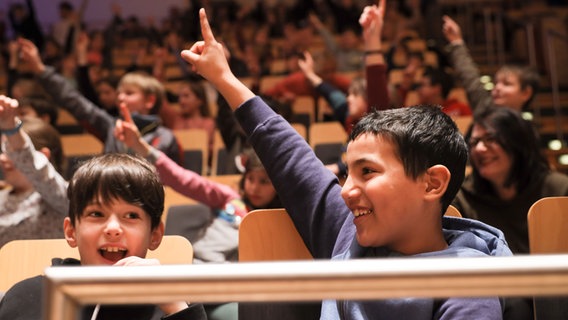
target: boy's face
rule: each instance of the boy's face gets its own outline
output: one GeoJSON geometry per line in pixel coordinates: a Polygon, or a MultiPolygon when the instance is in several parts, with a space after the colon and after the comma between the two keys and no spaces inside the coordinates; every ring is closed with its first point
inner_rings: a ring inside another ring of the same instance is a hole
{"type": "Polygon", "coordinates": [[[495,79],[495,85],[492,94],[493,101],[496,105],[509,107],[517,110],[521,110],[524,104],[530,97],[532,93],[530,88],[521,89],[521,84],[518,75],[512,72],[505,72],[501,71],[496,74],[495,79]]]}
{"type": "Polygon", "coordinates": [[[265,207],[274,199],[276,195],[276,191],[264,169],[256,169],[248,171],[246,174],[244,182],[244,191],[248,199],[253,206],[257,208],[261,208],[265,207]]]}
{"type": "Polygon", "coordinates": [[[76,220],[73,226],[69,217],[65,218],[64,225],[65,236],[70,246],[78,248],[82,265],[112,265],[124,258],[130,256],[145,257],[148,249],[153,250],[159,246],[163,235],[163,223],[153,230],[151,228],[151,217],[141,208],[119,199],[107,204],[103,204],[94,202],[85,207],[81,214],[81,218],[76,220]]]}
{"type": "Polygon", "coordinates": [[[423,240],[416,236],[419,232],[415,230],[420,227],[421,215],[425,214],[423,203],[423,195],[428,187],[422,176],[414,180],[406,175],[402,164],[396,154],[395,146],[390,142],[382,137],[371,134],[364,134],[349,143],[346,154],[346,161],[349,173],[342,190],[342,196],[345,202],[355,216],[354,221],[357,232],[357,241],[362,246],[374,247],[385,246],[392,250],[407,254],[423,240]]]}
{"type": "Polygon", "coordinates": [[[125,103],[127,107],[131,113],[148,114],[152,108],[156,98],[152,95],[146,96],[142,90],[138,87],[133,85],[127,84],[122,84],[118,89],[119,93],[118,98],[119,103],[125,103]]]}

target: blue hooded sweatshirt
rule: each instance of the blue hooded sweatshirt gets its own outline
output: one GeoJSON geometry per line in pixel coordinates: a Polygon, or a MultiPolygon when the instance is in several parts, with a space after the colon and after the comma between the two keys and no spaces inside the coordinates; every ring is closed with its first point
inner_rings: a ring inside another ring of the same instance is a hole
{"type": "MultiPolygon", "coordinates": [[[[360,246],[356,239],[356,230],[353,220],[353,215],[341,197],[341,187],[336,177],[324,167],[305,140],[290,126],[288,122],[278,115],[257,96],[240,105],[235,114],[262,162],[280,198],[309,250],[316,259],[333,259],[378,258],[401,257],[401,253],[393,252],[384,247],[368,248],[360,246]]],[[[442,299],[414,298],[371,301],[337,301],[327,300],[322,302],[321,319],[498,319],[502,319],[502,309],[498,297],[484,297],[482,298],[456,298],[442,299]]],[[[449,247],[441,251],[418,254],[414,257],[469,257],[508,256],[512,255],[500,230],[474,220],[443,217],[443,232],[449,247]]]]}

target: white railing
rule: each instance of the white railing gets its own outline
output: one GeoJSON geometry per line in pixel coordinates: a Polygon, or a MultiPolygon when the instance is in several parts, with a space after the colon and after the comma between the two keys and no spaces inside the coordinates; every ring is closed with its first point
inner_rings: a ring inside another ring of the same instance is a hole
{"type": "Polygon", "coordinates": [[[226,302],[309,301],[328,299],[378,299],[408,297],[430,297],[531,296],[568,295],[568,255],[532,255],[528,256],[477,258],[421,258],[375,259],[340,261],[309,261],[190,265],[170,265],[146,267],[51,267],[46,270],[46,286],[44,303],[45,319],[75,319],[81,306],[99,304],[121,304],[162,303],[172,301],[226,302]]]}

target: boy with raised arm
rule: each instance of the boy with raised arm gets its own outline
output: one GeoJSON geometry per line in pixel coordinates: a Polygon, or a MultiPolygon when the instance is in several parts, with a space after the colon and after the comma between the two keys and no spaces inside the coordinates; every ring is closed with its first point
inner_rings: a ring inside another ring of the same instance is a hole
{"type": "MultiPolygon", "coordinates": [[[[50,66],[44,64],[35,46],[28,40],[20,39],[19,44],[23,59],[28,62],[39,83],[53,98],[56,103],[67,110],[85,127],[91,130],[94,135],[104,143],[104,153],[127,152],[127,148],[120,142],[116,140],[113,134],[116,119],[103,109],[95,105],[84,96],[50,66]]],[[[140,72],[130,72],[123,76],[118,85],[118,102],[125,103],[133,115],[134,120],[144,139],[151,145],[160,150],[177,163],[181,163],[182,153],[179,145],[172,131],[162,125],[158,114],[164,100],[164,88],[158,80],[147,74],[140,72]]]]}
{"type": "MultiPolygon", "coordinates": [[[[463,181],[468,147],[450,118],[434,107],[416,107],[375,112],[363,118],[352,131],[347,152],[348,177],[342,189],[335,176],[322,165],[303,138],[282,118],[276,114],[233,75],[228,66],[221,44],[217,42],[211,30],[204,10],[200,10],[200,16],[203,39],[181,53],[197,72],[213,83],[235,111],[240,123],[265,167],[284,205],[312,255],[318,259],[386,258],[391,257],[485,257],[511,254],[500,231],[477,221],[441,217],[463,181]]],[[[321,319],[502,319],[502,310],[498,297],[478,298],[450,298],[444,299],[414,298],[371,301],[323,301],[321,319]]],[[[377,19],[381,14],[385,4],[383,0],[380,6],[367,10],[364,19],[377,19]]]]}

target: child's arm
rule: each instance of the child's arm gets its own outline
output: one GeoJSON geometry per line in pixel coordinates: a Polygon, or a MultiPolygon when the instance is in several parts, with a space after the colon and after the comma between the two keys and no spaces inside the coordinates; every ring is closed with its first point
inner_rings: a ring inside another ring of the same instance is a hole
{"type": "Polygon", "coordinates": [[[336,243],[339,231],[344,224],[349,222],[352,216],[340,194],[341,189],[335,176],[323,166],[304,139],[292,128],[288,122],[278,115],[233,76],[229,68],[221,46],[214,38],[208,23],[205,12],[201,9],[200,17],[204,41],[198,42],[189,50],[182,51],[183,58],[192,64],[193,68],[217,87],[219,91],[227,100],[232,109],[238,109],[236,115],[267,172],[279,196],[312,254],[315,258],[331,258],[334,248],[346,249],[353,238],[348,235],[344,238],[350,240],[336,243]]]}
{"type": "Polygon", "coordinates": [[[24,174],[33,185],[35,189],[49,205],[61,215],[66,216],[68,211],[67,184],[65,180],[55,169],[51,164],[46,156],[42,152],[35,150],[30,138],[23,130],[19,129],[21,122],[16,116],[16,112],[18,105],[17,100],[1,95],[0,96],[0,130],[5,138],[6,142],[3,147],[7,155],[13,162],[16,168],[24,174]]]}
{"type": "Polygon", "coordinates": [[[329,83],[323,81],[321,77],[317,75],[314,69],[314,63],[312,55],[307,51],[303,53],[305,59],[298,59],[298,66],[308,80],[318,93],[324,97],[334,112],[334,118],[344,125],[347,118],[349,116],[347,99],[344,93],[329,83]]]}
{"type": "MultiPolygon", "coordinates": [[[[205,311],[202,304],[189,304],[183,301],[169,303],[161,304],[159,306],[164,313],[166,318],[175,314],[176,314],[175,319],[181,318],[195,320],[206,319],[205,311]]],[[[156,266],[161,264],[158,259],[146,259],[135,256],[131,256],[120,260],[113,265],[116,266],[156,266]]]]}
{"type": "Polygon", "coordinates": [[[33,72],[38,76],[38,81],[42,86],[53,98],[57,105],[66,109],[79,121],[89,123],[97,132],[96,136],[101,139],[102,143],[106,141],[107,135],[115,122],[114,118],[101,108],[95,105],[69,84],[67,80],[60,75],[56,73],[54,69],[45,65],[42,60],[37,49],[33,43],[24,39],[19,39],[22,56],[25,61],[29,62],[33,72]]]}
{"type": "Polygon", "coordinates": [[[365,57],[367,89],[367,99],[369,110],[372,108],[383,110],[389,108],[390,104],[387,81],[387,71],[381,39],[384,22],[384,18],[386,6],[386,0],[379,0],[379,6],[374,5],[365,7],[363,12],[360,17],[359,22],[362,28],[365,51],[365,57]]]}
{"type": "Polygon", "coordinates": [[[479,112],[492,105],[492,100],[490,92],[485,89],[479,80],[480,76],[480,72],[472,57],[469,52],[467,47],[464,42],[459,25],[452,19],[448,16],[443,16],[443,26],[442,30],[449,43],[447,49],[452,66],[456,77],[462,84],[466,92],[472,111],[479,112]]]}
{"type": "Polygon", "coordinates": [[[115,128],[115,137],[121,141],[138,154],[150,160],[155,166],[163,184],[168,185],[181,194],[198,201],[213,208],[223,208],[227,202],[240,197],[238,193],[228,186],[212,181],[180,166],[162,152],[152,147],[142,138],[140,133],[133,121],[130,112],[126,106],[122,103],[120,110],[124,120],[117,120],[115,128]]]}

